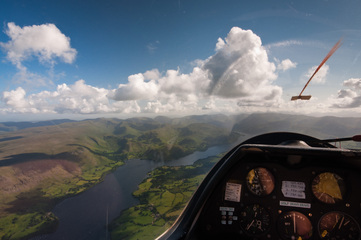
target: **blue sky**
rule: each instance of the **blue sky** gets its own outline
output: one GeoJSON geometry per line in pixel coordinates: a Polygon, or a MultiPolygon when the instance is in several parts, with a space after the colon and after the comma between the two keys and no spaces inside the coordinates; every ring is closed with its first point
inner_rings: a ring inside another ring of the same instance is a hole
{"type": "Polygon", "coordinates": [[[303,1],[241,1],[237,0],[213,1],[185,1],[179,0],[155,1],[81,1],[24,1],[0,0],[0,18],[1,22],[0,43],[0,120],[47,119],[69,117],[73,118],[142,116],[223,113],[233,114],[264,111],[318,115],[361,116],[361,14],[361,2],[353,0],[303,1]],[[311,74],[333,46],[342,37],[342,45],[320,70],[304,93],[312,96],[310,101],[289,102],[291,96],[298,95],[311,74]]]}

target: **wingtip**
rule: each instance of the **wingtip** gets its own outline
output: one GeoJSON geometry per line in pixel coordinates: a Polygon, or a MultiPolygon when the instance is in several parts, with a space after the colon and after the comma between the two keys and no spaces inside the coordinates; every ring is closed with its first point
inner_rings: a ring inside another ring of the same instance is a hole
{"type": "Polygon", "coordinates": [[[309,100],[311,97],[311,95],[302,95],[304,96],[299,95],[297,96],[292,96],[291,101],[300,100],[309,100]]]}

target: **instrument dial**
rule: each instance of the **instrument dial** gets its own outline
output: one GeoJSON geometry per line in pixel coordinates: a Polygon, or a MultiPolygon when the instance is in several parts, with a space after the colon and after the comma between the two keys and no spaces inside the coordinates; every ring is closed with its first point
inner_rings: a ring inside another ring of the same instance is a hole
{"type": "Polygon", "coordinates": [[[312,225],[309,219],[303,214],[299,212],[294,211],[290,211],[285,213],[280,216],[278,223],[278,229],[280,234],[282,238],[288,240],[288,239],[293,240],[300,240],[307,239],[311,238],[312,234],[312,225]]]}
{"type": "Polygon", "coordinates": [[[315,197],[322,202],[329,204],[334,204],[343,200],[345,193],[345,189],[346,189],[344,180],[338,175],[334,173],[327,172],[319,174],[315,177],[312,183],[312,191],[315,197]]]}
{"type": "Polygon", "coordinates": [[[257,204],[253,204],[253,205],[246,206],[241,213],[241,215],[240,224],[243,230],[248,234],[254,236],[263,234],[269,230],[271,222],[270,215],[267,210],[263,207],[257,204]]]}
{"type": "Polygon", "coordinates": [[[322,216],[319,222],[318,227],[319,236],[323,239],[337,239],[341,240],[354,239],[360,239],[360,228],[356,221],[352,217],[347,214],[340,212],[333,212],[327,213],[322,216]]]}
{"type": "Polygon", "coordinates": [[[271,172],[267,169],[262,167],[257,167],[259,168],[255,168],[248,172],[246,179],[247,181],[247,186],[250,191],[254,194],[258,196],[265,196],[271,194],[275,187],[275,182],[274,177],[271,172]]]}

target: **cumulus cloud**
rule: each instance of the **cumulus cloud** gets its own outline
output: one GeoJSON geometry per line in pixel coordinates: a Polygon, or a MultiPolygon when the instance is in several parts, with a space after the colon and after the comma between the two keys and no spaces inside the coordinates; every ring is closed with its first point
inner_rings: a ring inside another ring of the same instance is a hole
{"type": "Polygon", "coordinates": [[[356,108],[361,107],[361,78],[350,78],[352,79],[345,80],[343,83],[344,86],[349,88],[347,89],[343,89],[339,90],[336,97],[333,97],[329,99],[330,103],[331,103],[331,107],[338,108],[356,108]]]}
{"type": "Polygon", "coordinates": [[[275,73],[276,68],[274,63],[269,62],[267,52],[263,46],[260,38],[250,30],[244,30],[237,27],[233,27],[228,34],[225,40],[219,39],[216,47],[217,53],[204,61],[203,69],[207,71],[210,82],[208,90],[210,95],[216,95],[223,98],[239,98],[248,97],[252,95],[257,95],[263,97],[269,96],[270,92],[274,91],[275,88],[280,89],[279,87],[271,84],[277,77],[275,73]]]}
{"type": "MultiPolygon", "coordinates": [[[[253,101],[273,100],[278,99],[282,93],[282,89],[278,86],[271,84],[277,78],[275,64],[269,61],[266,50],[262,45],[261,39],[250,30],[244,30],[237,27],[233,27],[225,39],[219,38],[215,46],[216,53],[205,60],[198,60],[198,66],[194,68],[192,72],[188,74],[181,73],[180,70],[168,70],[161,77],[158,71],[156,76],[151,78],[147,78],[146,74],[137,74],[129,77],[127,84],[122,84],[109,96],[113,99],[122,101],[129,100],[152,99],[166,98],[170,96],[176,96],[179,100],[186,101],[190,99],[203,98],[214,96],[221,98],[239,99],[252,97],[253,101]]],[[[295,64],[289,60],[283,62],[283,69],[291,67],[295,64]]]]}
{"type": "Polygon", "coordinates": [[[20,87],[19,87],[15,90],[13,90],[8,92],[4,92],[3,95],[3,101],[10,107],[14,109],[17,109],[17,111],[22,112],[29,108],[31,104],[25,99],[26,93],[24,89],[20,87]]]}
{"type": "Polygon", "coordinates": [[[133,100],[148,99],[153,99],[156,95],[158,91],[158,87],[154,80],[152,80],[146,81],[145,76],[144,74],[136,74],[128,77],[128,84],[120,84],[117,89],[110,92],[108,96],[112,99],[114,100],[121,101],[133,100]]]}
{"type": "Polygon", "coordinates": [[[343,85],[347,87],[349,87],[359,91],[361,91],[361,79],[359,78],[351,78],[351,79],[344,81],[343,85]]]}
{"type": "MultiPolygon", "coordinates": [[[[277,69],[275,64],[269,61],[267,52],[259,36],[249,30],[233,27],[224,39],[219,38],[215,46],[215,53],[206,59],[197,61],[197,65],[188,73],[182,73],[180,69],[172,69],[161,72],[155,69],[141,73],[130,75],[126,83],[119,84],[117,88],[109,90],[90,86],[86,84],[84,80],[80,80],[72,85],[60,84],[55,91],[51,92],[44,91],[37,94],[26,95],[24,89],[3,92],[3,101],[9,109],[16,111],[40,112],[45,111],[59,113],[78,113],[139,112],[163,113],[168,112],[184,113],[204,111],[219,111],[236,112],[249,107],[264,107],[278,106],[281,100],[282,88],[274,84],[277,77],[277,69]],[[21,100],[18,104],[14,103],[16,98],[21,100]]],[[[51,61],[56,57],[60,58],[67,62],[72,62],[77,52],[71,50],[70,45],[65,45],[63,51],[41,50],[53,48],[26,48],[34,55],[38,56],[40,61],[51,61]]],[[[25,60],[28,56],[27,50],[18,50],[12,59],[16,62],[25,60]]],[[[296,66],[291,60],[287,59],[278,63],[279,69],[286,70],[296,66]]],[[[10,24],[9,29],[14,27],[20,32],[25,30],[10,24]]],[[[46,25],[41,25],[44,29],[57,27],[46,25]]],[[[69,39],[62,35],[64,40],[69,44],[69,39]]],[[[6,45],[10,52],[11,44],[6,45]]]]}
{"type": "Polygon", "coordinates": [[[281,62],[277,59],[276,58],[277,65],[277,69],[282,71],[284,72],[292,68],[296,68],[297,64],[297,63],[292,62],[290,59],[286,59],[281,61],[281,62]]]}
{"type": "Polygon", "coordinates": [[[36,94],[27,95],[25,90],[20,87],[15,90],[3,92],[2,101],[5,103],[6,107],[2,109],[2,112],[41,113],[76,113],[81,114],[104,113],[124,112],[128,113],[133,112],[139,112],[139,107],[136,102],[128,101],[127,103],[113,102],[110,101],[107,96],[109,92],[107,89],[94,87],[86,84],[84,80],[79,80],[72,85],[63,84],[58,85],[56,90],[52,92],[48,91],[43,91],[36,94]]]}
{"type": "Polygon", "coordinates": [[[13,79],[15,83],[30,84],[33,86],[44,86],[52,83],[53,73],[54,75],[53,68],[57,61],[59,60],[66,63],[73,63],[78,52],[70,46],[70,38],[66,36],[53,24],[46,24],[21,27],[12,22],[7,24],[5,32],[10,39],[8,42],[0,42],[0,46],[6,54],[6,59],[16,66],[18,70],[18,72],[13,79]],[[32,60],[35,58],[42,64],[50,66],[49,76],[43,76],[39,74],[30,72],[24,65],[23,62],[28,60],[32,60]]]}
{"type": "Polygon", "coordinates": [[[11,40],[6,43],[0,43],[0,45],[7,53],[7,59],[17,66],[20,66],[22,62],[33,56],[37,57],[41,63],[54,63],[54,58],[59,58],[66,63],[72,63],[75,59],[77,52],[76,50],[70,47],[70,38],[65,36],[54,24],[48,24],[28,26],[22,28],[11,22],[7,24],[7,29],[5,32],[11,40]]]}
{"type": "MultiPolygon", "coordinates": [[[[324,84],[326,81],[329,70],[329,66],[326,64],[324,64],[319,70],[315,76],[313,78],[311,82],[311,83],[318,84],[324,84]]],[[[318,66],[312,66],[314,67],[310,68],[305,76],[307,79],[308,80],[314,73],[318,66]]]]}

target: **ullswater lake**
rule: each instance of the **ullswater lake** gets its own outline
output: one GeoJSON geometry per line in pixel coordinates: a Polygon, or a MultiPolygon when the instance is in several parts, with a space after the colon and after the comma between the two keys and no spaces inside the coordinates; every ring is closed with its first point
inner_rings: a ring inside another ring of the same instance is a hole
{"type": "Polygon", "coordinates": [[[159,162],[147,160],[132,159],[127,161],[124,165],[119,167],[113,172],[107,175],[102,182],[82,193],[73,197],[66,199],[54,207],[53,212],[59,219],[59,225],[55,233],[35,237],[31,240],[110,240],[110,235],[106,226],[113,220],[120,215],[121,211],[129,208],[140,203],[138,199],[134,198],[132,193],[137,190],[138,185],[147,177],[148,173],[158,167],[166,165],[171,166],[191,165],[199,159],[217,155],[230,149],[230,145],[212,147],[203,152],[197,151],[185,157],[166,162],[159,162]]]}

